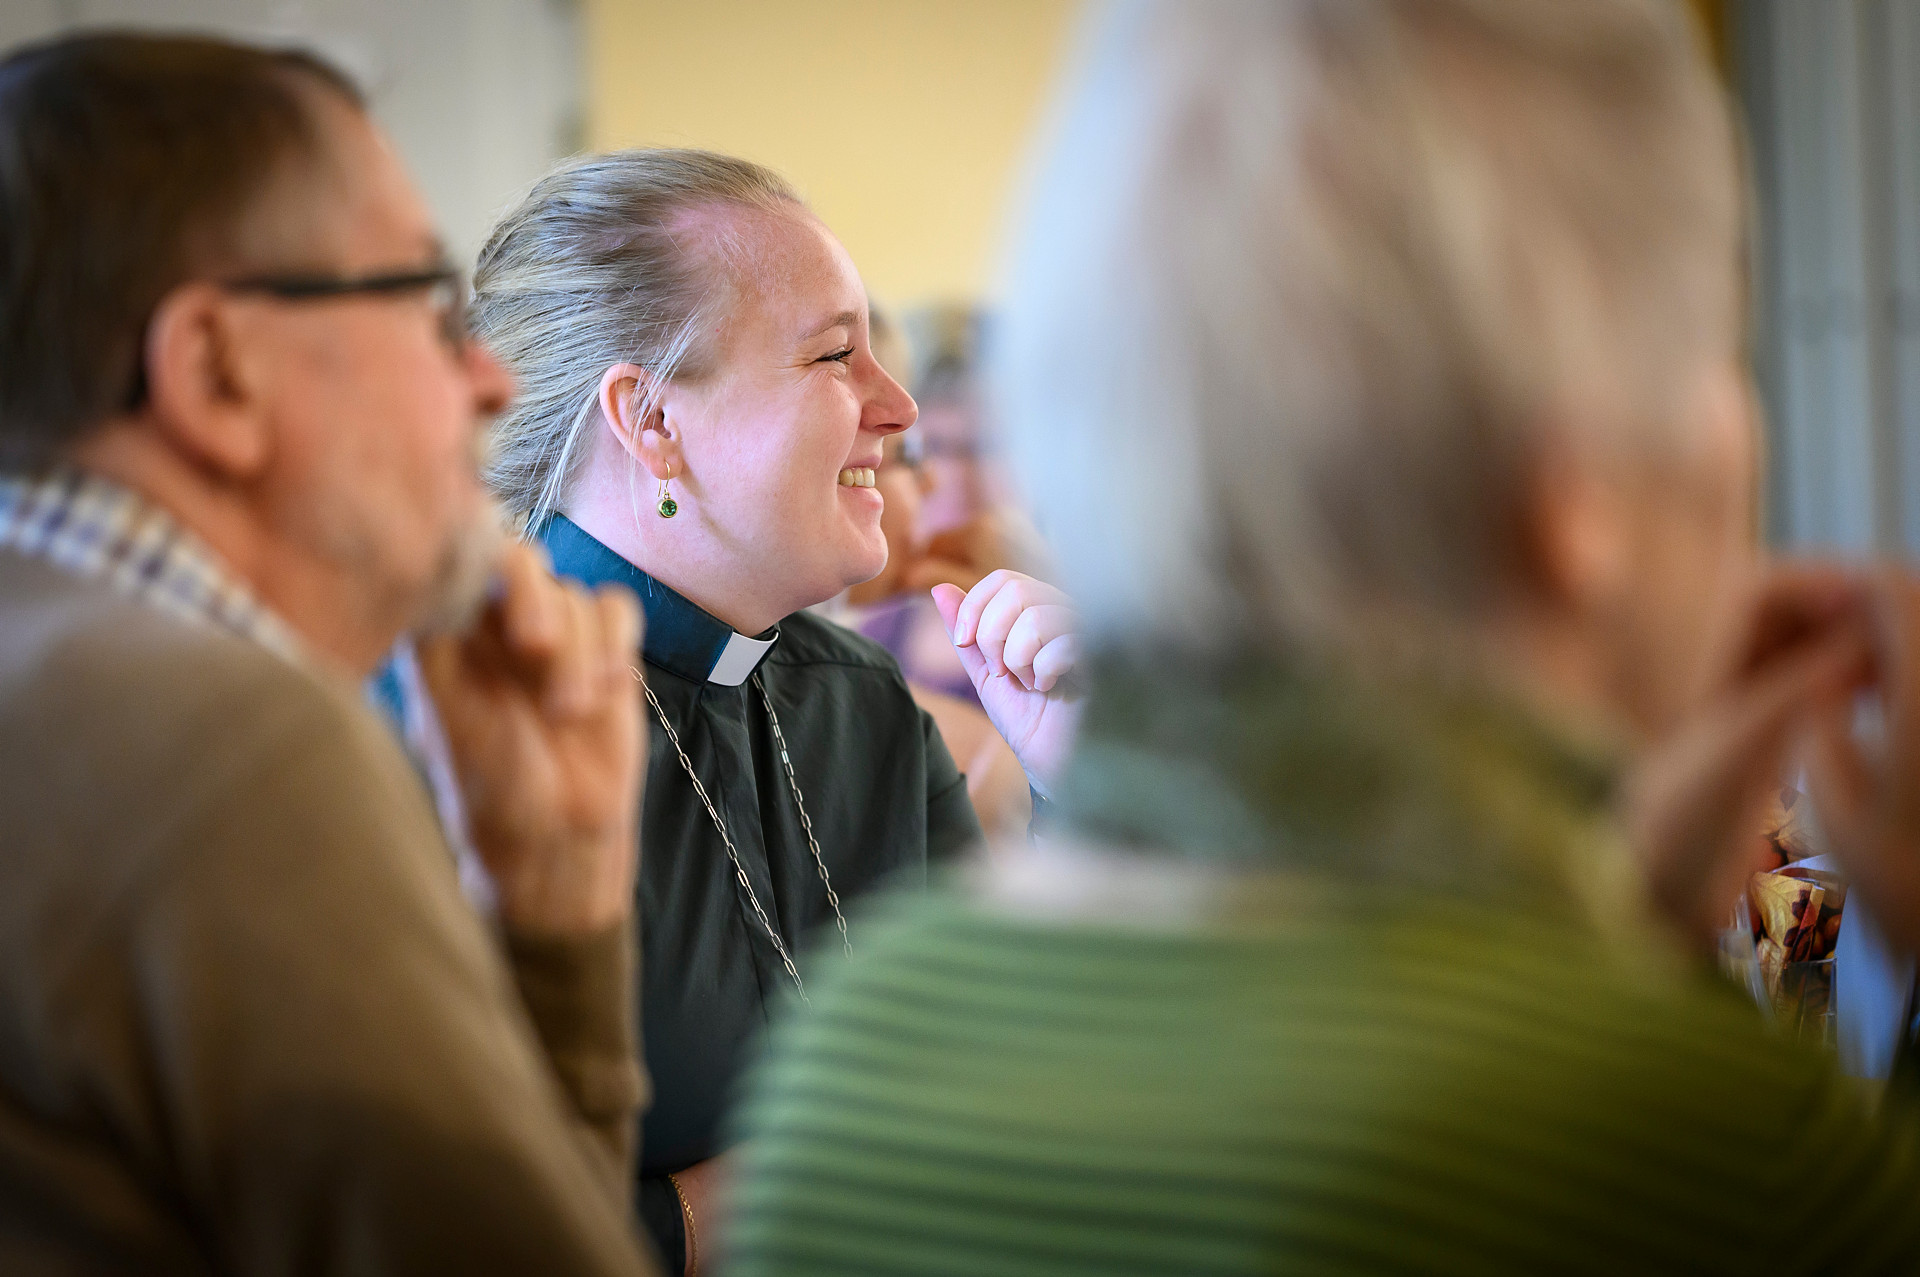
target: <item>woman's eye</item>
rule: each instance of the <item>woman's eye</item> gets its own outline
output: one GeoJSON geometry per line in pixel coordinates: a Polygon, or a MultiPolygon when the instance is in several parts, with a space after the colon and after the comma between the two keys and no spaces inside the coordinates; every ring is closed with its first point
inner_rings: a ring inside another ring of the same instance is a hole
{"type": "Polygon", "coordinates": [[[848,347],[822,357],[819,362],[825,362],[830,361],[844,363],[849,362],[854,353],[853,348],[848,347]]]}

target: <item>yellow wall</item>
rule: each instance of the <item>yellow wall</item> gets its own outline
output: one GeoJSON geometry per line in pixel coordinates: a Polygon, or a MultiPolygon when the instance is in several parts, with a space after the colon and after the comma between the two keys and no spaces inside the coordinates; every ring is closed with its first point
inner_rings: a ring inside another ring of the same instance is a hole
{"type": "Polygon", "coordinates": [[[731,152],[767,164],[789,177],[846,244],[876,299],[898,307],[983,296],[991,284],[1009,190],[1049,94],[1077,8],[1076,0],[841,0],[826,7],[789,0],[587,0],[588,145],[596,150],[635,145],[691,145],[731,152]]]}

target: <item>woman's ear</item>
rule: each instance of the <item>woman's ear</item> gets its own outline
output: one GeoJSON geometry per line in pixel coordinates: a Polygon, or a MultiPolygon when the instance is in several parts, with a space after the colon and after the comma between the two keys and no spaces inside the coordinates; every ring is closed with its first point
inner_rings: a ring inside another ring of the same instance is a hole
{"type": "Polygon", "coordinates": [[[621,363],[610,366],[601,377],[598,400],[603,422],[624,450],[658,479],[668,479],[683,473],[681,444],[676,431],[670,427],[661,398],[666,388],[650,370],[633,363],[621,363]]]}

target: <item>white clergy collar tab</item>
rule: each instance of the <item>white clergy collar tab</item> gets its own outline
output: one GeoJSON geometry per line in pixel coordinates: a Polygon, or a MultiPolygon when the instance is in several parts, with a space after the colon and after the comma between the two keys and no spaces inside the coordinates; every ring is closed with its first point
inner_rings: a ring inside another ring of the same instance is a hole
{"type": "Polygon", "coordinates": [[[708,683],[724,686],[738,686],[749,678],[775,644],[777,633],[765,639],[753,639],[733,631],[707,676],[708,683]]]}

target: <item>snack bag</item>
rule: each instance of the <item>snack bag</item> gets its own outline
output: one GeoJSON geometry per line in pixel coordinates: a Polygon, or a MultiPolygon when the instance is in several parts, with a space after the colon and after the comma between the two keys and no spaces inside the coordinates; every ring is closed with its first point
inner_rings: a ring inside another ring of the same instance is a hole
{"type": "Polygon", "coordinates": [[[1812,934],[1818,930],[1820,905],[1825,893],[1823,886],[1817,882],[1780,873],[1754,874],[1749,882],[1748,895],[1755,913],[1758,935],[1776,943],[1792,962],[1811,960],[1812,934]]]}
{"type": "Polygon", "coordinates": [[[1778,1020],[1793,1031],[1825,1040],[1831,1036],[1833,959],[1846,892],[1845,883],[1834,874],[1788,862],[1776,871],[1753,874],[1745,896],[1755,942],[1755,959],[1767,999],[1778,1020]]]}

